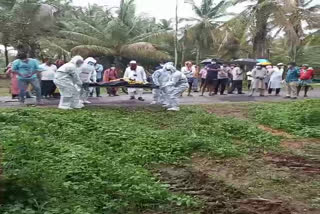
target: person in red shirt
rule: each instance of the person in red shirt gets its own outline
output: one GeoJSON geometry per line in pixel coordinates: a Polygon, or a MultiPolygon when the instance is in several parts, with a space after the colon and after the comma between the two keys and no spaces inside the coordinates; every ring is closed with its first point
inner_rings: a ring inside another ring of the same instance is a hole
{"type": "Polygon", "coordinates": [[[308,97],[308,95],[307,94],[311,86],[312,80],[314,76],[314,72],[313,68],[306,68],[308,67],[307,65],[303,65],[300,71],[300,75],[299,84],[297,90],[297,94],[299,97],[299,94],[302,88],[304,87],[304,93],[305,91],[304,97],[308,97]]]}
{"type": "MultiPolygon", "coordinates": [[[[115,80],[119,78],[117,69],[116,68],[113,64],[112,67],[106,70],[105,69],[103,80],[105,82],[110,82],[111,80],[115,80]]],[[[120,96],[118,95],[117,94],[118,88],[114,87],[112,88],[108,88],[107,91],[110,97],[111,96],[120,96]]]]}

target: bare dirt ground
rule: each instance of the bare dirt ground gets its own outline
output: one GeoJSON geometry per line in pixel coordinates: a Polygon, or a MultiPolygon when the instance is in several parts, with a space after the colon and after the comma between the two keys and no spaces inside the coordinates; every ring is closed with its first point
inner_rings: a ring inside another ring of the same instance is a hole
{"type": "MultiPolygon", "coordinates": [[[[202,206],[198,210],[188,211],[182,211],[181,213],[195,213],[211,214],[215,213],[250,214],[316,214],[320,213],[320,139],[301,138],[288,133],[282,130],[277,130],[266,126],[258,125],[262,130],[281,138],[281,150],[263,154],[252,154],[248,156],[231,159],[217,159],[209,157],[204,154],[196,154],[191,158],[190,162],[182,166],[159,166],[154,173],[161,181],[170,185],[170,190],[176,193],[182,193],[196,198],[203,202],[202,206]]],[[[248,113],[248,104],[235,105],[233,104],[223,105],[218,104],[213,106],[203,106],[208,112],[223,117],[233,117],[246,120],[250,120],[248,113]]],[[[180,213],[177,209],[176,211],[167,213],[180,213]]]]}

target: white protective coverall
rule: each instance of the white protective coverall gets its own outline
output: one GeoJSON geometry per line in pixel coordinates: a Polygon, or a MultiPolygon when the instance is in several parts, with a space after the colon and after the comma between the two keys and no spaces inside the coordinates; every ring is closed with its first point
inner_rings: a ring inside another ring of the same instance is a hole
{"type": "MultiPolygon", "coordinates": [[[[124,76],[124,78],[128,78],[132,80],[143,82],[147,82],[147,79],[145,71],[143,67],[139,66],[137,66],[136,70],[132,70],[129,66],[126,70],[124,76]]],[[[128,90],[129,96],[134,98],[136,92],[138,98],[142,98],[143,93],[143,89],[141,88],[128,88],[128,90]]]]}
{"type": "MultiPolygon", "coordinates": [[[[153,102],[150,104],[169,104],[165,102],[166,100],[165,96],[166,94],[164,90],[164,87],[169,80],[170,78],[170,71],[168,71],[163,67],[163,68],[156,71],[154,73],[152,76],[153,81],[156,86],[159,86],[159,88],[155,89],[152,90],[153,96],[153,102]]],[[[168,65],[173,65],[172,61],[168,63],[168,65]]]]}
{"type": "Polygon", "coordinates": [[[185,90],[187,90],[189,86],[187,77],[181,72],[176,70],[176,69],[173,65],[167,64],[166,66],[165,64],[165,69],[171,73],[169,80],[165,85],[166,97],[167,95],[168,103],[168,110],[171,111],[178,111],[180,110],[178,106],[179,104],[178,102],[179,98],[185,90]]]}
{"type": "Polygon", "coordinates": [[[90,57],[86,59],[85,60],[79,71],[79,76],[81,80],[83,83],[81,89],[80,96],[81,102],[86,104],[91,103],[88,101],[88,97],[90,92],[89,87],[89,83],[94,82],[95,84],[97,75],[95,68],[96,61],[94,58],[90,57]]]}
{"type": "Polygon", "coordinates": [[[61,95],[59,107],[61,109],[83,108],[83,106],[80,102],[79,97],[80,99],[80,93],[82,82],[79,77],[78,73],[79,68],[83,61],[83,58],[80,56],[76,56],[72,58],[70,62],[65,64],[59,68],[55,74],[54,82],[59,90],[61,95]]]}

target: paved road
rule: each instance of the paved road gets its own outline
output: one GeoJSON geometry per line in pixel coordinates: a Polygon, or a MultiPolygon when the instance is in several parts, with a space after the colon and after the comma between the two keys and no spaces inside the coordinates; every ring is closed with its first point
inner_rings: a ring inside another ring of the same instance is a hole
{"type": "MultiPolygon", "coordinates": [[[[242,95],[232,94],[234,95],[218,95],[211,97],[207,96],[201,97],[199,93],[193,93],[192,97],[183,96],[180,101],[182,105],[197,104],[208,104],[225,103],[248,102],[269,102],[276,101],[274,102],[283,101],[288,101],[288,99],[284,99],[284,93],[282,91],[281,96],[272,96],[260,97],[258,96],[250,97],[246,94],[242,95]]],[[[152,96],[150,93],[143,96],[147,101],[143,102],[136,100],[131,101],[127,95],[122,95],[118,97],[113,97],[105,96],[101,98],[92,98],[88,99],[93,103],[89,105],[116,106],[138,106],[149,105],[152,100],[152,96]]],[[[19,105],[18,100],[13,100],[9,97],[0,97],[0,107],[18,107],[19,105]]],[[[309,99],[320,99],[320,89],[315,89],[309,93],[309,99]]],[[[45,105],[50,106],[54,106],[58,105],[59,99],[53,99],[51,100],[44,100],[45,105]]],[[[35,99],[27,99],[26,104],[31,104],[35,103],[35,99]]],[[[306,99],[301,97],[300,97],[299,100],[306,99]]]]}

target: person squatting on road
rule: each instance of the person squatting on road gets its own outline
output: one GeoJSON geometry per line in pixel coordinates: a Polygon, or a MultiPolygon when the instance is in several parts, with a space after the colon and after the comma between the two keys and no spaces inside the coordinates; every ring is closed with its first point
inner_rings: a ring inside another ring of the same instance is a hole
{"type": "Polygon", "coordinates": [[[79,70],[79,76],[82,82],[82,85],[80,95],[80,101],[84,104],[89,104],[91,103],[88,99],[90,91],[89,86],[90,83],[96,83],[96,72],[95,67],[96,61],[94,58],[90,57],[86,59],[83,64],[79,70]],[[91,80],[92,78],[92,82],[91,80]]]}
{"type": "MultiPolygon", "coordinates": [[[[153,102],[151,103],[152,105],[157,104],[169,104],[167,103],[166,103],[164,87],[165,85],[169,80],[170,76],[170,72],[167,70],[166,70],[164,66],[153,73],[152,78],[154,85],[160,87],[152,90],[153,96],[153,102]]],[[[173,65],[172,61],[168,63],[168,65],[173,65]]]]}
{"type": "MultiPolygon", "coordinates": [[[[130,65],[126,70],[124,76],[124,78],[137,81],[137,82],[141,82],[145,83],[147,82],[147,78],[146,73],[143,67],[139,66],[138,66],[136,61],[132,61],[131,60],[130,65]]],[[[143,92],[144,90],[141,88],[128,88],[128,92],[131,100],[134,100],[135,98],[135,93],[137,94],[138,98],[139,99],[137,100],[144,101],[143,96],[142,98],[143,92]]]]}
{"type": "Polygon", "coordinates": [[[72,109],[74,108],[79,109],[84,107],[84,105],[80,103],[80,91],[82,86],[82,82],[79,77],[78,73],[80,68],[83,63],[83,58],[80,56],[76,56],[72,58],[70,62],[65,64],[58,69],[55,75],[54,83],[55,83],[59,90],[61,95],[60,99],[59,108],[59,109],[63,109],[67,110],[72,109]]]}
{"type": "Polygon", "coordinates": [[[163,107],[166,107],[168,111],[178,111],[180,110],[179,105],[179,99],[184,91],[188,89],[189,86],[187,77],[181,72],[176,70],[174,66],[170,64],[165,64],[164,69],[170,73],[169,81],[165,84],[164,89],[166,98],[166,102],[169,103],[163,107]]]}

